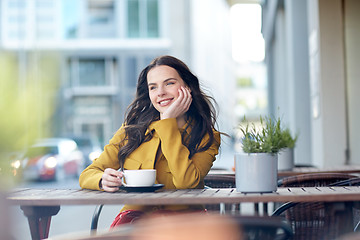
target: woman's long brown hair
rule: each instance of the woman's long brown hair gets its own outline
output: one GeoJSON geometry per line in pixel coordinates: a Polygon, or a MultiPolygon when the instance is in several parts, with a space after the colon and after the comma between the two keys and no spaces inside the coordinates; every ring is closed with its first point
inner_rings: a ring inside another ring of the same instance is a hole
{"type": "Polygon", "coordinates": [[[188,149],[190,153],[189,159],[197,152],[205,151],[212,145],[215,140],[213,132],[215,128],[216,118],[216,112],[212,102],[216,103],[213,98],[203,93],[200,88],[198,79],[182,61],[172,56],[160,56],[152,61],[140,74],[138,80],[135,100],[129,105],[124,123],[125,137],[120,144],[120,149],[118,155],[120,166],[123,167],[126,158],[145,141],[149,141],[152,137],[152,133],[145,135],[146,131],[151,123],[160,119],[160,114],[153,106],[150,101],[147,81],[147,75],[150,70],[157,66],[164,65],[174,68],[183,80],[191,90],[192,98],[192,102],[186,115],[188,121],[190,121],[191,131],[190,136],[185,137],[185,130],[182,135],[183,143],[188,149]],[[201,147],[200,144],[205,135],[209,136],[208,142],[201,147]]]}

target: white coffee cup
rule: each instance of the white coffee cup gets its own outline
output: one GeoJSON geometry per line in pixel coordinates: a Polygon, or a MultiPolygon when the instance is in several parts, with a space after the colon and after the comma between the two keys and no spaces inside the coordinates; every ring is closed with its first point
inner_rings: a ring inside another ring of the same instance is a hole
{"type": "Polygon", "coordinates": [[[126,186],[133,187],[153,186],[155,184],[156,176],[156,170],[154,169],[141,169],[139,170],[124,170],[123,172],[125,180],[126,186]]]}

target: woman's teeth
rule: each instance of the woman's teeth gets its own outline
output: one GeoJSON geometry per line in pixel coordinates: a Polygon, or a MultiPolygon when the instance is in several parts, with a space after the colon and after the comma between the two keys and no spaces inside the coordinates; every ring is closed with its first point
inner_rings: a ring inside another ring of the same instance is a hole
{"type": "Polygon", "coordinates": [[[171,101],[169,100],[166,100],[159,102],[160,106],[165,106],[171,101]]]}

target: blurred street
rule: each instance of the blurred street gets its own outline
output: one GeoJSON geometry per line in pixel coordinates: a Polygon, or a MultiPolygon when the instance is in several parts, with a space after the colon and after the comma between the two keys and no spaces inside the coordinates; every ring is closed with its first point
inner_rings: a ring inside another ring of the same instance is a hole
{"type": "MultiPolygon", "coordinates": [[[[88,206],[61,206],[60,212],[52,218],[49,236],[54,236],[71,232],[85,232],[90,230],[91,221],[95,206],[90,205],[88,206]]],[[[11,219],[12,223],[14,236],[16,240],[20,240],[31,239],[31,237],[27,219],[23,214],[19,206],[12,206],[11,211],[13,218],[11,219]]],[[[55,182],[34,182],[20,185],[19,187],[44,188],[69,188],[73,189],[80,188],[76,179],[67,179],[59,183],[55,182]]],[[[111,223],[121,208],[121,205],[108,205],[103,208],[99,221],[98,229],[108,229],[111,223]]]]}

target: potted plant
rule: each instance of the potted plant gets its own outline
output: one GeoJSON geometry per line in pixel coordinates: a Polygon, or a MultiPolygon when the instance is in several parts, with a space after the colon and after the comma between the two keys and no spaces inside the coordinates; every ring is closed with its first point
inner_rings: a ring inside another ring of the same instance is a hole
{"type": "Polygon", "coordinates": [[[240,125],[240,129],[243,134],[242,143],[243,153],[236,153],[235,158],[236,187],[238,192],[273,192],[277,190],[277,179],[278,153],[280,149],[284,147],[284,142],[282,137],[281,122],[280,118],[274,120],[270,117],[260,118],[260,128],[256,128],[255,124],[251,124],[245,120],[243,125],[240,125]]]}
{"type": "Polygon", "coordinates": [[[294,165],[294,149],[298,136],[292,137],[291,133],[289,128],[285,128],[287,129],[282,130],[281,134],[282,142],[283,147],[280,150],[278,154],[278,170],[289,170],[293,169],[294,165]]]}

